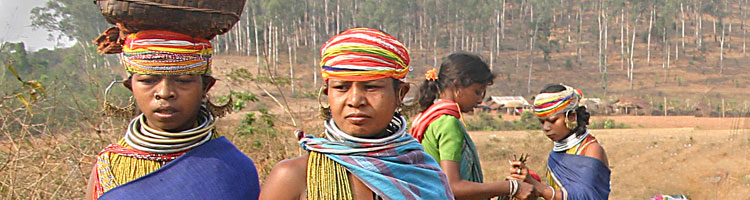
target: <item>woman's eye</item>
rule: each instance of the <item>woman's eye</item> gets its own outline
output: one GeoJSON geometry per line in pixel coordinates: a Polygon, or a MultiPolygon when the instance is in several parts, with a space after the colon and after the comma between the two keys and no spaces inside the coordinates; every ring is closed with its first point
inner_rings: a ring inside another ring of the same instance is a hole
{"type": "Polygon", "coordinates": [[[153,78],[148,78],[146,79],[140,79],[137,81],[143,83],[148,84],[152,84],[157,82],[157,79],[153,78]]]}
{"type": "Polygon", "coordinates": [[[367,90],[375,90],[383,87],[380,86],[378,85],[366,85],[365,88],[367,90]]]}
{"type": "Polygon", "coordinates": [[[189,79],[177,79],[176,81],[180,83],[190,83],[194,81],[190,79],[189,79]]]}
{"type": "Polygon", "coordinates": [[[345,85],[335,85],[330,87],[332,88],[339,91],[344,91],[348,90],[349,87],[345,85]]]}

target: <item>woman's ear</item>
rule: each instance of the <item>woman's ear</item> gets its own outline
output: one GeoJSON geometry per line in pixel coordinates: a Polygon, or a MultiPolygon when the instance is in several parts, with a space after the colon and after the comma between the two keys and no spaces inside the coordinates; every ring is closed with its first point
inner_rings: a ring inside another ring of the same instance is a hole
{"type": "Polygon", "coordinates": [[[122,84],[132,92],[132,75],[129,75],[127,79],[122,82],[122,84]]]}
{"type": "Polygon", "coordinates": [[[203,83],[203,89],[205,93],[208,93],[211,88],[215,85],[216,81],[216,79],[211,76],[205,75],[201,75],[201,76],[203,83]]]}
{"type": "Polygon", "coordinates": [[[575,111],[571,111],[567,114],[566,118],[567,116],[568,121],[573,122],[577,122],[577,112],[575,111]]]}
{"type": "Polygon", "coordinates": [[[402,83],[399,87],[398,95],[397,93],[399,100],[398,98],[399,102],[403,102],[404,99],[406,95],[409,91],[410,89],[410,85],[407,83],[402,83]]]}

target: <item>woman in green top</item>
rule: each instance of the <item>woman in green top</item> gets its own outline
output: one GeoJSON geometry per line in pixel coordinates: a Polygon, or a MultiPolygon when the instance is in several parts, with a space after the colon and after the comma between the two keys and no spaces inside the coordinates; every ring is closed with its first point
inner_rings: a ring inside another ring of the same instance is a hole
{"type": "Polygon", "coordinates": [[[487,86],[491,85],[495,76],[489,69],[488,65],[476,55],[465,53],[455,53],[448,56],[441,65],[439,71],[435,69],[429,70],[425,75],[426,79],[420,87],[418,102],[423,111],[413,118],[410,134],[423,144],[425,152],[432,156],[439,162],[447,177],[456,199],[486,199],[499,196],[511,196],[521,199],[535,199],[535,193],[532,185],[514,180],[491,183],[483,183],[483,177],[480,163],[476,149],[461,120],[461,112],[471,112],[476,105],[483,99],[487,86]]]}

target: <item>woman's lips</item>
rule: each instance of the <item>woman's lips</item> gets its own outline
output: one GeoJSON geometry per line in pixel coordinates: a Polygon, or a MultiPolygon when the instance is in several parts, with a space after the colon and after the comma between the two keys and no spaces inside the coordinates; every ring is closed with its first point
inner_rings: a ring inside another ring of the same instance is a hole
{"type": "Polygon", "coordinates": [[[370,119],[370,117],[366,115],[358,114],[353,114],[345,116],[345,119],[351,123],[356,125],[361,124],[363,124],[366,120],[370,119]]]}
{"type": "Polygon", "coordinates": [[[158,110],[154,111],[154,115],[158,118],[162,119],[166,119],[174,117],[176,115],[177,111],[173,109],[156,109],[158,110]]]}

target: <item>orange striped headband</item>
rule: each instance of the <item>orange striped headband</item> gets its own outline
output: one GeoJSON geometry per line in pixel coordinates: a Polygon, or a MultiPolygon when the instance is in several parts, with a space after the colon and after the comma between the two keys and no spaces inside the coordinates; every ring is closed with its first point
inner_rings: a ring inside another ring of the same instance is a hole
{"type": "Polygon", "coordinates": [[[191,75],[210,74],[211,57],[213,52],[211,43],[207,40],[169,31],[151,30],[134,33],[128,35],[123,45],[123,50],[120,57],[127,71],[131,73],[154,75],[183,75],[187,74],[191,75]]]}
{"type": "Polygon", "coordinates": [[[321,55],[322,59],[320,63],[322,76],[325,81],[331,78],[348,81],[366,81],[390,77],[404,81],[409,69],[409,52],[402,43],[392,36],[375,29],[365,28],[354,28],[345,31],[333,37],[326,42],[321,49],[321,55]]]}
{"type": "Polygon", "coordinates": [[[560,92],[554,93],[542,93],[535,96],[534,101],[534,111],[536,115],[540,118],[546,118],[550,116],[555,115],[569,111],[573,110],[578,107],[580,100],[584,97],[581,91],[573,88],[563,84],[559,84],[566,88],[565,90],[560,92]]]}

